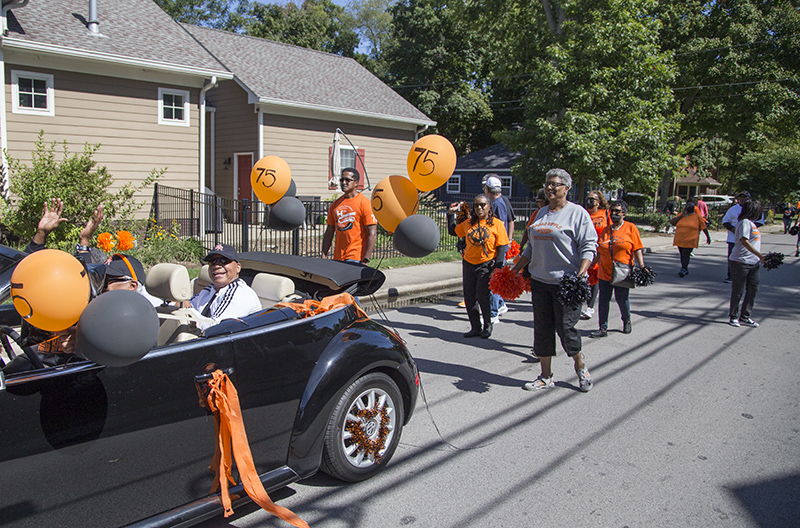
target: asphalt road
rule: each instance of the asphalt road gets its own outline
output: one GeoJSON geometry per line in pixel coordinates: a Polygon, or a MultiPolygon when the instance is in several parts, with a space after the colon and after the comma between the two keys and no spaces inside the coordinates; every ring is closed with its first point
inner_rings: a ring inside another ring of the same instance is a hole
{"type": "MultiPolygon", "coordinates": [[[[322,474],[273,494],[277,502],[293,510],[315,528],[412,526],[417,527],[800,527],[800,259],[794,258],[794,237],[766,234],[763,249],[780,251],[788,256],[782,268],[763,273],[753,318],[762,324],[759,328],[733,328],[726,324],[730,287],[724,283],[725,249],[723,243],[697,249],[687,277],[679,279],[677,250],[645,256],[658,275],[657,284],[631,292],[633,334],[622,335],[618,309],[612,299],[609,338],[597,340],[587,338],[597,320],[580,322],[587,364],[596,383],[592,392],[579,393],[572,363],[560,348],[553,365],[557,388],[531,394],[520,387],[537,376],[540,368],[531,358],[532,319],[528,297],[512,303],[490,340],[461,338],[469,326],[458,295],[385,312],[389,324],[402,334],[420,367],[426,402],[421,398],[394,457],[384,472],[367,482],[345,485],[322,474]]],[[[204,528],[289,526],[251,507],[241,507],[233,517],[203,523],[204,528]]]]}

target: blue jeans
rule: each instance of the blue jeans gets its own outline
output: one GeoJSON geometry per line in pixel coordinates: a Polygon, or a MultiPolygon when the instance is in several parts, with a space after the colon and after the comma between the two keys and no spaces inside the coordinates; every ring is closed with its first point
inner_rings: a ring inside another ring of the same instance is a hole
{"type": "Polygon", "coordinates": [[[610,281],[599,280],[599,294],[598,309],[599,313],[598,318],[600,329],[607,330],[608,326],[609,309],[612,292],[613,291],[616,302],[620,310],[621,316],[623,322],[630,320],[629,288],[613,286],[610,281]]]}
{"type": "Polygon", "coordinates": [[[505,305],[504,301],[500,295],[491,292],[491,298],[490,309],[491,317],[496,317],[499,313],[499,307],[505,305]]]}

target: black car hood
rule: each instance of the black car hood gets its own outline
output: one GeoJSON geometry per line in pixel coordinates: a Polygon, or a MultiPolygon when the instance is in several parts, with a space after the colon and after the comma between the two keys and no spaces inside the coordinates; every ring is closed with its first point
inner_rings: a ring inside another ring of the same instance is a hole
{"type": "Polygon", "coordinates": [[[357,295],[370,295],[379,289],[385,281],[385,275],[380,271],[362,264],[268,252],[248,252],[239,254],[240,265],[245,269],[285,276],[294,279],[299,279],[322,285],[333,291],[344,291],[355,286],[357,295]]]}

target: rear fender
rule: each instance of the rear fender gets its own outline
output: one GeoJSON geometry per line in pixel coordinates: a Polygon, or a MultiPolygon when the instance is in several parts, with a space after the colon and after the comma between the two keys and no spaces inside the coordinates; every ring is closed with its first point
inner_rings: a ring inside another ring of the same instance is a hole
{"type": "Polygon", "coordinates": [[[409,355],[403,344],[391,333],[381,326],[369,320],[355,322],[342,330],[330,341],[321,355],[310,377],[299,406],[295,421],[287,464],[302,476],[313,474],[320,465],[325,432],[333,409],[346,388],[354,381],[368,372],[377,370],[384,371],[396,381],[405,400],[409,398],[409,389],[402,381],[414,387],[415,368],[409,362],[409,355]]]}

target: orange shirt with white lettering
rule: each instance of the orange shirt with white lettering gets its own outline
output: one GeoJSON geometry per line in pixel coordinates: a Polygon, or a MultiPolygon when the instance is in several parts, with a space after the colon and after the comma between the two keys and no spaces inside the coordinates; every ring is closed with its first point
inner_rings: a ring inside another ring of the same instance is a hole
{"type": "Polygon", "coordinates": [[[362,261],[368,235],[367,226],[377,224],[370,202],[363,194],[359,193],[351,198],[343,196],[334,201],[329,208],[327,224],[335,227],[334,259],[340,261],[349,260],[362,261]]]}

